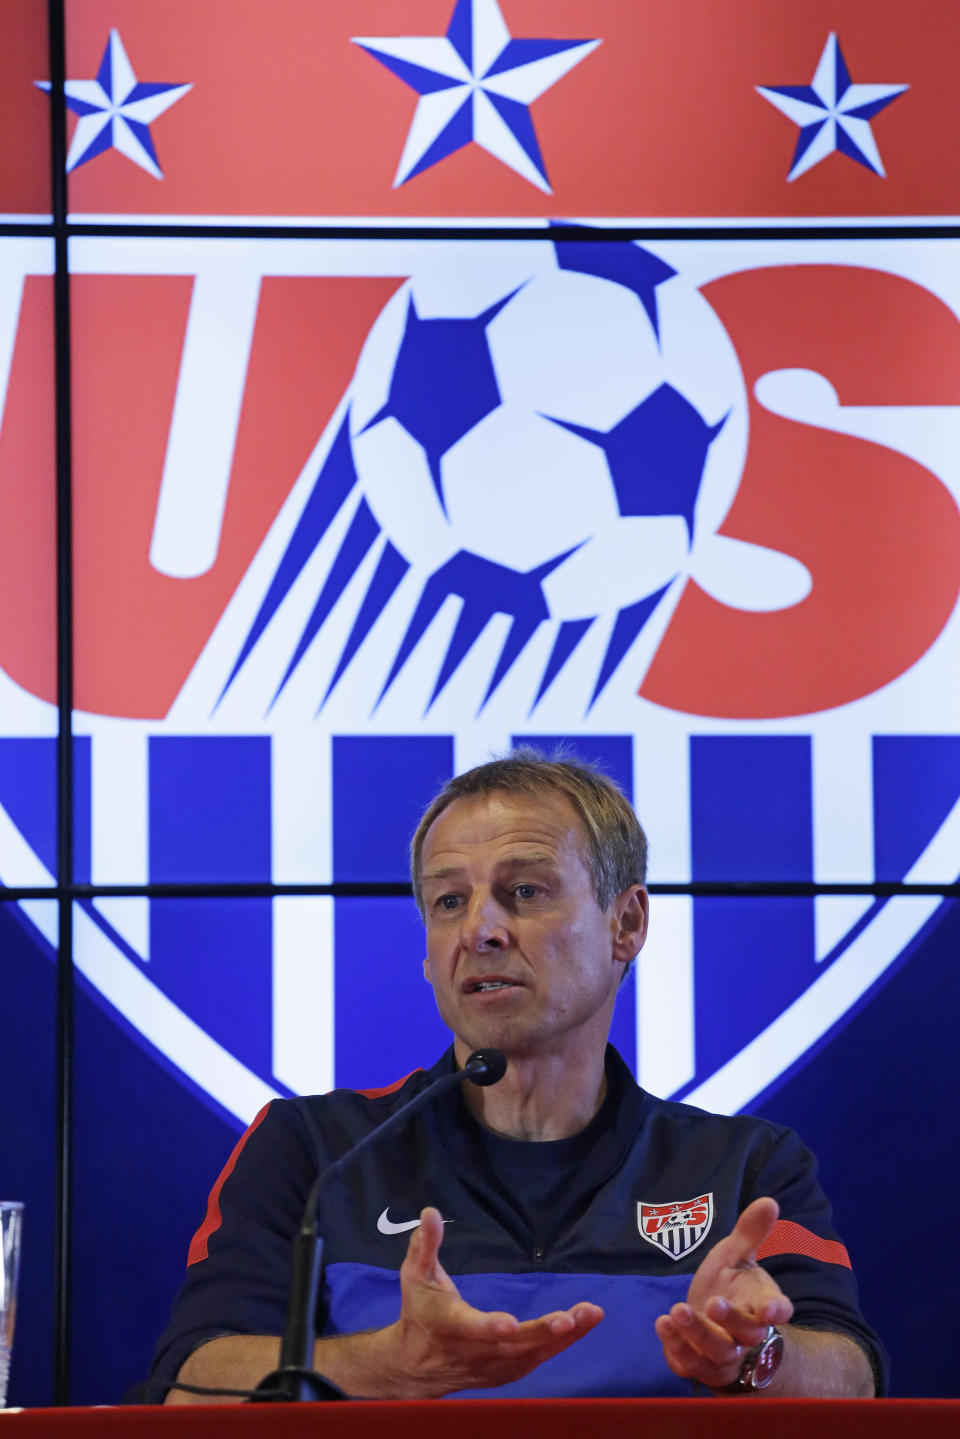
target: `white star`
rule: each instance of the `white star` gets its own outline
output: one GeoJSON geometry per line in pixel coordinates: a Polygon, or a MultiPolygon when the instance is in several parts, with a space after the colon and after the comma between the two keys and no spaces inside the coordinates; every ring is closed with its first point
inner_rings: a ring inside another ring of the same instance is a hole
{"type": "MultiPolygon", "coordinates": [[[[137,82],[118,31],[112,29],[96,79],[67,81],[64,88],[67,107],[79,116],[65,166],[69,171],[113,147],[156,178],[163,179],[148,126],[193,87],[189,84],[174,85],[137,82]]],[[[50,92],[50,81],[36,81],[37,87],[50,92]]]]}
{"type": "Polygon", "coordinates": [[[907,89],[908,85],[852,84],[835,32],[827,40],[811,84],[807,86],[756,87],[760,94],[801,128],[793,163],[787,179],[792,181],[835,151],[840,151],[883,177],[885,173],[869,122],[872,117],[907,89]]]}
{"type": "Polygon", "coordinates": [[[495,0],[457,0],[446,37],[354,37],[352,42],[364,48],[420,95],[394,182],[395,188],[473,141],[544,192],[552,194],[528,107],[602,42],[598,40],[513,39],[509,33],[495,0]]]}

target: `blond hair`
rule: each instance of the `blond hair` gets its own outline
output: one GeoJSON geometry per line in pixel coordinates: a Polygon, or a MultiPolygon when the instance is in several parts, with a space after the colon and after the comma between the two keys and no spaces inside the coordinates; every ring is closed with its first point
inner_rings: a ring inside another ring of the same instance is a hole
{"type": "Polygon", "coordinates": [[[605,911],[615,897],[633,884],[644,884],[646,872],[647,839],[632,806],[614,781],[596,766],[572,758],[562,749],[548,756],[531,747],[518,747],[506,756],[492,760],[452,778],[434,798],[420,820],[410,846],[410,863],[413,892],[422,917],[425,913],[422,895],[422,851],[426,834],[439,815],[457,799],[494,793],[529,794],[560,793],[568,798],[583,828],[594,893],[599,907],[605,911]]]}

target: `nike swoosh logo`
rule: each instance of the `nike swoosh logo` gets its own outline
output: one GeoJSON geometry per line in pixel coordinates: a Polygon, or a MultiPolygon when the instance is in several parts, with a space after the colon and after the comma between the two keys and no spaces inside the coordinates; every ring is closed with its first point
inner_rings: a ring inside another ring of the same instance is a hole
{"type": "Polygon", "coordinates": [[[411,1230],[419,1226],[420,1222],[419,1218],[397,1223],[388,1219],[389,1204],[378,1218],[377,1225],[378,1231],[385,1235],[394,1235],[411,1230]]]}
{"type": "MultiPolygon", "coordinates": [[[[377,1230],[384,1235],[395,1235],[412,1230],[419,1226],[420,1222],[419,1218],[407,1221],[399,1222],[392,1221],[388,1218],[389,1204],[377,1220],[377,1230]]],[[[443,1220],[445,1225],[453,1220],[443,1220]]]]}

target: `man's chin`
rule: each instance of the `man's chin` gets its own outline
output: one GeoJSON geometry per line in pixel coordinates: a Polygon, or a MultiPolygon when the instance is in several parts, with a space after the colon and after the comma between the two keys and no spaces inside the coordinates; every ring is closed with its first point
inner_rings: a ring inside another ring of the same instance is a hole
{"type": "Polygon", "coordinates": [[[540,1052],[543,1043],[526,1026],[506,1021],[495,1022],[491,1020],[483,1024],[474,1023],[463,1026],[460,1032],[455,1032],[458,1052],[464,1060],[476,1050],[491,1048],[500,1050],[508,1060],[530,1059],[540,1052]]]}

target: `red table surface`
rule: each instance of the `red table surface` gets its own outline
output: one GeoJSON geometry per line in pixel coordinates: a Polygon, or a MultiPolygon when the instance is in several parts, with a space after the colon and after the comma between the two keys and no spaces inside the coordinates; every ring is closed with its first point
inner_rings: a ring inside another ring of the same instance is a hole
{"type": "Polygon", "coordinates": [[[321,1433],[339,1439],[489,1439],[540,1439],[677,1439],[708,1434],[711,1439],[750,1439],[750,1435],[787,1439],[921,1439],[957,1439],[960,1434],[960,1400],[798,1400],[739,1397],[728,1399],[654,1400],[507,1400],[371,1402],[357,1401],[324,1405],[153,1407],[53,1409],[0,1412],[3,1439],[123,1439],[124,1435],[194,1436],[198,1439],[218,1439],[222,1436],[277,1436],[288,1439],[321,1433]]]}

